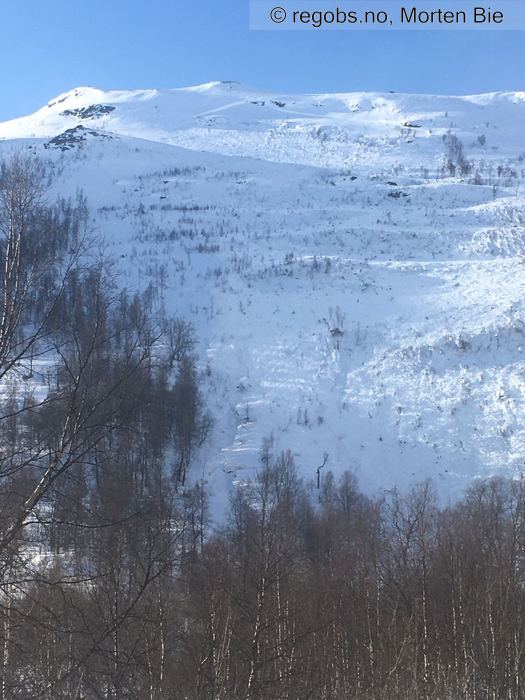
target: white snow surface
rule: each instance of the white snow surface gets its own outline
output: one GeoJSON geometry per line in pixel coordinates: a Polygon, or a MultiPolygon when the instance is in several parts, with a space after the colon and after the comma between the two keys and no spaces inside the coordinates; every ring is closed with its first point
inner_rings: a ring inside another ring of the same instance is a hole
{"type": "Polygon", "coordinates": [[[58,97],[32,115],[0,123],[0,160],[15,150],[28,149],[49,162],[53,177],[50,195],[73,195],[81,187],[88,197],[93,229],[102,235],[122,270],[122,283],[132,291],[152,287],[156,305],[192,321],[198,332],[204,395],[216,422],[210,440],[202,450],[192,476],[208,482],[215,517],[220,518],[232,488],[255,473],[263,438],[273,435],[276,449],[291,449],[305,479],[313,479],[322,460],[336,474],[351,468],[369,494],[431,478],[443,500],[454,500],[474,478],[500,474],[520,478],[525,465],[525,257],[525,92],[452,97],[424,95],[362,93],[307,95],[276,95],[227,81],[182,89],[118,91],[78,88],[58,97]],[[460,139],[473,172],[461,177],[442,170],[446,160],[443,136],[450,131],[460,139]],[[66,148],[52,139],[65,133],[66,148]]]}

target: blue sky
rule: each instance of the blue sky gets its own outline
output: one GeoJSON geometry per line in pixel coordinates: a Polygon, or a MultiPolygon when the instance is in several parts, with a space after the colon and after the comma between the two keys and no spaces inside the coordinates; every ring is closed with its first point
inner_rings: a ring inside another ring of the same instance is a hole
{"type": "Polygon", "coordinates": [[[217,80],[237,80],[257,87],[285,91],[319,91],[386,90],[457,94],[504,90],[525,89],[525,37],[523,32],[423,32],[257,32],[248,30],[248,0],[90,0],[89,4],[66,0],[2,0],[0,7],[2,34],[0,44],[1,89],[0,120],[32,112],[56,95],[79,85],[92,85],[103,88],[176,87],[217,80]]]}

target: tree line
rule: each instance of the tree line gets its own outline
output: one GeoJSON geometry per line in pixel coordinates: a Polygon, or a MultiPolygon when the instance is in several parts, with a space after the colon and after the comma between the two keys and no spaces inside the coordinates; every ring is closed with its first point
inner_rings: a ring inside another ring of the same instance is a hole
{"type": "MultiPolygon", "coordinates": [[[[171,575],[183,549],[193,491],[185,482],[196,449],[203,443],[211,424],[200,397],[193,330],[187,322],[155,313],[148,295],[131,294],[120,288],[111,261],[99,252],[97,241],[87,234],[88,210],[83,196],[50,204],[46,197],[47,172],[39,160],[18,154],[0,168],[0,698],[123,697],[123,668],[132,662],[121,646],[122,635],[162,578],[171,575]]],[[[199,516],[192,514],[193,528],[199,516]]]]}
{"type": "Polygon", "coordinates": [[[300,481],[290,452],[272,456],[271,443],[264,446],[257,481],[234,494],[228,524],[206,542],[183,574],[184,602],[179,619],[180,641],[175,647],[174,681],[188,683],[177,697],[186,698],[386,699],[524,698],[525,590],[525,485],[520,481],[491,480],[474,484],[454,507],[439,508],[430,483],[420,484],[404,496],[394,491],[375,499],[363,496],[349,471],[336,480],[329,472],[319,490],[300,481]]]}

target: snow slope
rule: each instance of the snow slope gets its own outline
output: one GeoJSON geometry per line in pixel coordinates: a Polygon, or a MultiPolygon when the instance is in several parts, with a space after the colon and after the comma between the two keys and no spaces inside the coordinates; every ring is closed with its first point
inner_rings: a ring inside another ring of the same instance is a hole
{"type": "Polygon", "coordinates": [[[119,260],[126,285],[142,290],[150,288],[156,303],[191,319],[199,330],[204,387],[216,421],[211,440],[202,453],[195,477],[207,479],[218,518],[233,484],[254,472],[262,439],[273,433],[277,448],[291,448],[306,479],[311,479],[328,452],[327,467],[336,473],[352,468],[368,492],[432,477],[443,499],[452,498],[474,477],[501,473],[520,477],[525,461],[525,268],[523,254],[525,239],[525,92],[458,97],[393,94],[280,95],[266,93],[229,82],[172,90],[105,91],[82,87],[60,96],[32,115],[0,124],[0,159],[15,149],[28,149],[49,161],[54,175],[52,191],[74,195],[79,187],[88,195],[93,225],[119,260]],[[445,168],[448,156],[443,136],[450,132],[459,138],[471,170],[463,173],[445,168]]]}

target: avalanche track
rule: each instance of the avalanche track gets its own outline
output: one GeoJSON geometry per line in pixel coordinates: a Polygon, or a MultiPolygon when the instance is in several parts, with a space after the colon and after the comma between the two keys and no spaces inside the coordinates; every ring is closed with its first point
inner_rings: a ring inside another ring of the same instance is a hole
{"type": "Polygon", "coordinates": [[[525,257],[525,92],[457,97],[395,94],[280,95],[225,82],[172,90],[105,91],[81,87],[58,97],[32,115],[0,124],[0,158],[25,148],[47,161],[52,177],[51,196],[87,193],[93,230],[102,235],[120,267],[125,286],[152,295],[155,304],[192,321],[198,331],[204,393],[216,423],[192,476],[207,481],[218,518],[233,486],[253,474],[263,438],[273,435],[277,449],[291,449],[306,480],[313,479],[327,452],[331,471],[354,470],[363,489],[373,492],[432,478],[443,500],[454,499],[472,478],[497,474],[520,477],[525,461],[525,257]]]}

